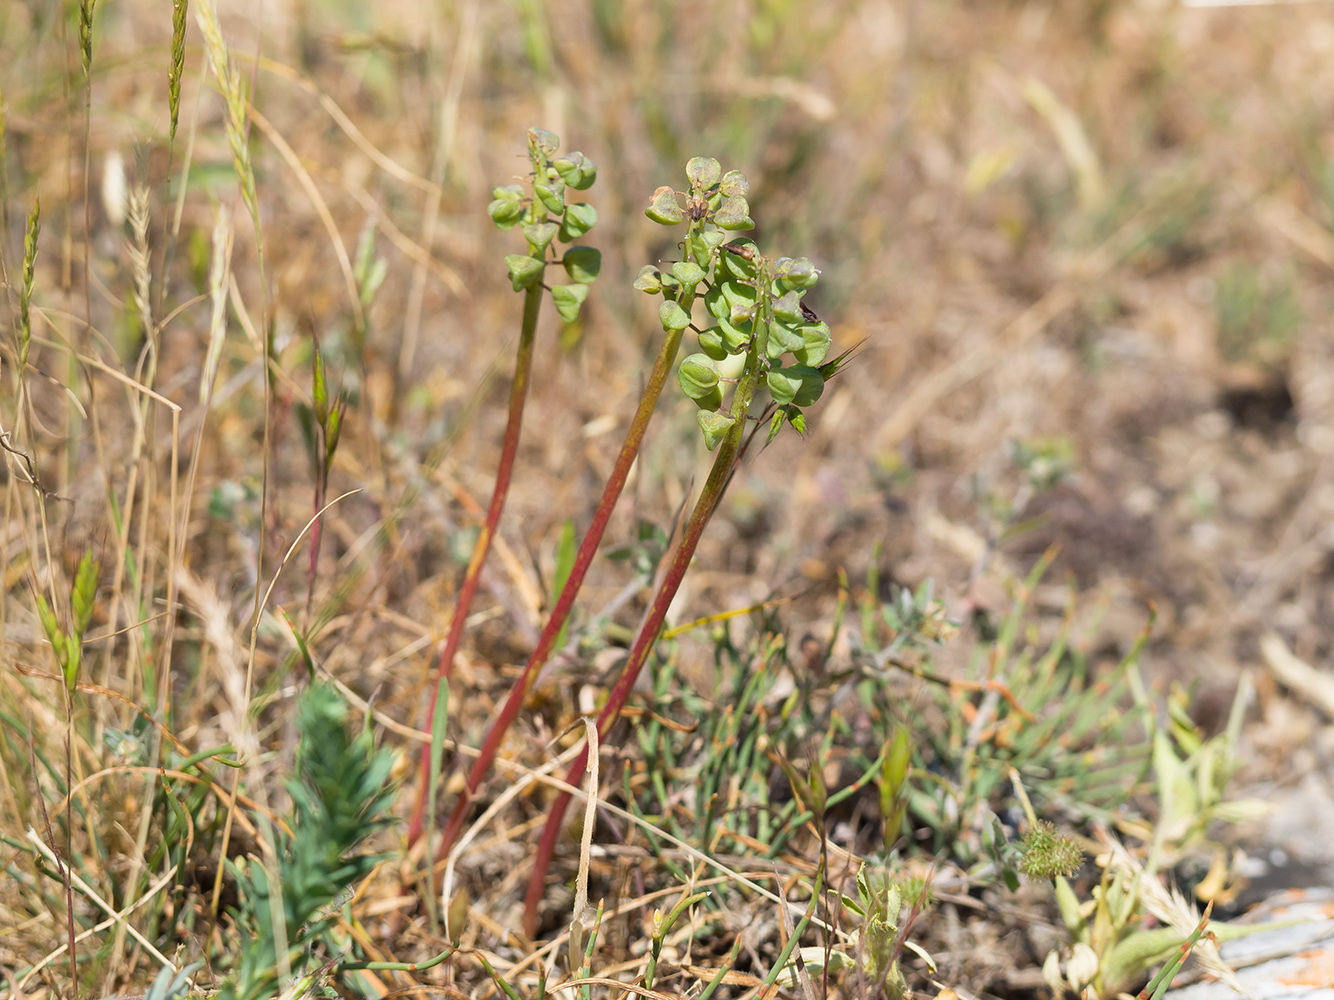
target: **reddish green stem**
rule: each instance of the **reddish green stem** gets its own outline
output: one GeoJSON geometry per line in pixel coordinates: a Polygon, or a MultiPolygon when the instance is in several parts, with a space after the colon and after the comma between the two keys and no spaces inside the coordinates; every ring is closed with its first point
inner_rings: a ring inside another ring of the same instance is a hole
{"type": "MultiPolygon", "coordinates": [[[[692,512],[668,569],[642,622],[628,659],[598,718],[599,743],[604,740],[617,719],[658,637],[670,606],[682,582],[704,530],[722,498],[737,460],[747,423],[747,415],[757,384],[767,339],[767,325],[758,317],[755,326],[759,331],[748,353],[745,371],[737,387],[732,406],[734,423],[721,443],[712,468],[692,512]]],[[[545,891],[545,878],[571,794],[562,790],[553,803],[540,839],[525,903],[525,930],[531,938],[537,931],[537,910],[545,891]]],[[[566,785],[579,786],[586,769],[588,752],[586,747],[573,762],[565,778],[566,785]]]]}
{"type": "Polygon", "coordinates": [[[506,732],[517,716],[527,695],[560,636],[623,488],[677,354],[683,331],[678,330],[667,334],[651,372],[645,389],[590,526],[582,542],[569,576],[520,678],[515,684],[483,743],[444,831],[436,859],[446,856],[459,834],[476,790],[487,773],[506,732]]]}
{"type": "MultiPolygon", "coordinates": [[[[499,466],[486,520],[476,541],[457,601],[446,642],[438,664],[436,681],[431,690],[426,730],[432,733],[440,688],[447,681],[479,583],[482,568],[497,530],[506,499],[518,446],[524,408],[530,382],[537,321],[544,292],[542,284],[536,283],[525,291],[523,322],[510,398],[509,413],[499,466]]],[[[419,789],[408,833],[408,845],[413,845],[420,838],[428,794],[431,747],[424,743],[419,760],[419,789]]]]}

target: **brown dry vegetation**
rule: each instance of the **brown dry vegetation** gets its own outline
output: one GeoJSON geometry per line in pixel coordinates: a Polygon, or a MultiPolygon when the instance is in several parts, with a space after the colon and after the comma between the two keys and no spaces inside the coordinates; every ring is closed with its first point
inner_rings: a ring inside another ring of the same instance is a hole
{"type": "MultiPolygon", "coordinates": [[[[316,630],[311,647],[323,669],[400,726],[383,737],[415,759],[425,686],[494,470],[519,307],[499,259],[514,247],[484,216],[491,187],[524,172],[523,128],[538,123],[596,160],[603,273],[576,329],[544,317],[516,481],[451,694],[450,737],[474,746],[537,635],[563,522],[586,524],[657,342],[653,306],[629,286],[639,266],[676,254],[641,208],[695,154],[747,172],[759,243],[814,258],[824,275],[809,301],[858,358],[811,412],[811,431],[751,455],[706,536],[675,616],[678,621],[780,597],[791,640],[830,634],[841,568],[857,583],[875,566],[884,590],[933,578],[952,609],[1004,606],[1007,584],[1055,540],[1062,545],[1050,582],[1071,577],[1107,614],[1089,649],[1116,659],[1158,608],[1145,663],[1149,677],[1198,684],[1197,718],[1217,729],[1242,669],[1264,666],[1262,639],[1273,631],[1307,664],[1329,661],[1334,497],[1334,295],[1334,20],[1321,4],[1196,9],[1165,2],[875,0],[690,2],[221,2],[221,29],[255,95],[250,140],[258,180],[266,290],[197,26],[191,16],[179,135],[168,153],[166,96],[170,9],[133,0],[97,5],[87,156],[77,24],[35,0],[0,10],[4,128],[4,254],[11,318],[0,349],[0,420],[52,495],[41,501],[7,455],[3,540],[3,862],[21,867],[27,826],[42,826],[26,738],[60,765],[66,713],[31,598],[92,548],[104,566],[93,636],[150,623],[88,647],[71,769],[86,776],[118,763],[102,735],[130,728],[153,678],[170,678],[171,731],[192,751],[233,743],[252,755],[241,788],[258,800],[290,766],[291,638],[276,618],[262,625],[248,675],[255,579],[266,585],[312,513],[313,474],[297,411],[309,398],[311,337],[355,396],[330,482],[331,510],[308,614],[305,546],[280,574],[270,602],[316,630]],[[103,186],[115,157],[150,196],[151,274],[164,326],[154,387],[180,408],[176,473],[169,408],[147,403],[148,433],[135,445],[141,393],[98,367],[71,363],[64,344],[131,378],[146,381],[123,199],[103,186]],[[234,290],[214,403],[206,418],[197,401],[209,330],[209,240],[220,204],[235,220],[234,290]],[[28,413],[18,408],[16,321],[24,218],[41,197],[28,413]],[[359,334],[328,216],[346,255],[369,224],[388,273],[359,334]],[[266,310],[277,345],[263,565],[259,565],[264,402],[257,338],[266,310]],[[1034,496],[1013,457],[1016,442],[1068,450],[1071,474],[1034,496]],[[143,581],[118,566],[112,494],[130,517],[125,530],[143,581]],[[1003,539],[997,505],[1016,501],[1031,530],[1003,539]],[[161,660],[170,601],[177,600],[170,671],[161,660]],[[183,493],[201,419],[197,482],[183,493]],[[167,547],[188,501],[178,560],[167,547]]],[[[1331,811],[1326,720],[1260,672],[1244,778],[1285,807],[1251,838],[1314,865],[1334,864],[1329,838],[1308,834],[1331,811]]],[[[670,389],[608,538],[622,545],[642,517],[665,527],[708,467],[689,403],[670,389]]],[[[1036,988],[1037,946],[961,899],[931,932],[945,983],[1004,996],[1036,988]]],[[[474,899],[469,943],[513,959],[532,794],[502,817],[465,879],[474,899]]],[[[600,660],[551,668],[507,752],[533,764],[609,676],[600,660]]],[[[94,780],[84,806],[106,844],[105,894],[133,871],[144,809],[142,776],[112,773],[94,780]]],[[[414,900],[397,900],[401,853],[367,891],[369,940],[404,961],[440,950],[414,900]]],[[[0,966],[25,968],[64,942],[63,911],[28,906],[17,880],[0,882],[0,966]]],[[[153,963],[120,945],[89,989],[144,981],[153,963]]],[[[631,579],[623,564],[598,562],[580,606],[601,608],[631,579]]],[[[594,873],[621,898],[644,892],[643,874],[611,850],[594,873]]],[[[714,678],[709,646],[682,644],[680,669],[707,697],[714,678]]],[[[636,914],[609,936],[607,967],[646,934],[636,914]]],[[[58,962],[14,996],[58,995],[70,973],[58,962]]],[[[569,902],[554,889],[547,927],[564,927],[569,902]]],[[[1055,619],[1065,591],[1051,587],[1037,601],[1055,619]]],[[[456,974],[464,991],[490,988],[474,968],[456,974]]],[[[203,887],[217,859],[199,858],[203,887]]],[[[642,602],[617,617],[631,628],[642,602]]]]}

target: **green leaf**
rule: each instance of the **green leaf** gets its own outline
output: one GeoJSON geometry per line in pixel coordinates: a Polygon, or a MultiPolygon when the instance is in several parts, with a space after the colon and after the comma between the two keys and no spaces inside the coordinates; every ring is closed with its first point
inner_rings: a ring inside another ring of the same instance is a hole
{"type": "Polygon", "coordinates": [[[34,590],[34,595],[39,617],[49,641],[55,646],[57,636],[62,634],[54,612],[47,603],[40,591],[34,590]]]}
{"type": "Polygon", "coordinates": [[[717,160],[709,157],[695,157],[687,162],[686,172],[693,189],[703,192],[708,190],[718,183],[721,176],[721,165],[717,160]]]}
{"type": "Polygon", "coordinates": [[[735,418],[728,414],[722,414],[701,409],[696,415],[700,427],[704,435],[706,446],[709,451],[714,450],[732,428],[735,422],[735,418]]]}
{"type": "Polygon", "coordinates": [[[633,284],[634,289],[651,294],[657,294],[662,288],[661,276],[658,268],[653,265],[644,265],[641,269],[633,284]]]}
{"type": "Polygon", "coordinates": [[[523,254],[510,254],[505,256],[505,263],[508,270],[513,289],[518,291],[528,287],[541,280],[545,266],[545,261],[523,254]]]}
{"type": "Polygon", "coordinates": [[[84,553],[77,570],[71,594],[71,603],[73,615],[73,634],[76,641],[81,641],[91,621],[95,608],[96,595],[100,565],[93,557],[93,553],[90,548],[84,553]]]}
{"type": "Polygon", "coordinates": [[[676,192],[669,186],[662,186],[655,190],[646,214],[652,221],[662,225],[674,225],[683,221],[684,215],[677,198],[676,192]]]}
{"type": "Polygon", "coordinates": [[[750,192],[750,185],[745,174],[737,170],[732,170],[723,175],[720,185],[720,191],[726,197],[744,197],[750,192]]]}
{"type": "Polygon", "coordinates": [[[325,365],[317,341],[313,346],[312,360],[313,372],[312,392],[314,413],[318,422],[322,427],[327,423],[328,415],[328,389],[325,365]]]}
{"type": "Polygon", "coordinates": [[[345,389],[340,391],[334,405],[330,411],[328,423],[325,432],[326,468],[332,463],[340,437],[347,405],[348,397],[345,389]]]}
{"type": "Polygon", "coordinates": [[[534,184],[534,193],[546,208],[554,214],[559,215],[565,211],[563,195],[565,185],[558,175],[553,183],[545,184],[534,184]]]}
{"type": "Polygon", "coordinates": [[[314,664],[305,637],[299,630],[295,622],[285,609],[278,607],[279,612],[289,628],[297,645],[300,656],[307,671],[308,680],[314,681],[316,674],[314,664]]]}
{"type": "Polygon", "coordinates": [[[571,324],[577,320],[581,306],[587,297],[590,289],[589,284],[577,284],[553,286],[551,290],[553,301],[557,314],[564,323],[571,324]]]}
{"type": "Polygon", "coordinates": [[[561,229],[555,223],[545,222],[531,224],[523,226],[523,233],[533,252],[538,253],[544,252],[561,229]]]}
{"type": "Polygon", "coordinates": [[[663,329],[669,332],[684,329],[690,325],[690,316],[678,303],[672,300],[667,300],[662,303],[659,310],[660,319],[663,329]]]}
{"type": "Polygon", "coordinates": [[[596,225],[598,217],[596,209],[587,203],[576,203],[566,207],[560,231],[560,237],[563,242],[569,242],[582,236],[596,225]]]}
{"type": "Polygon", "coordinates": [[[488,206],[488,213],[497,227],[502,230],[510,230],[521,221],[525,211],[524,206],[521,202],[509,199],[495,199],[488,206]]]}
{"type": "Polygon", "coordinates": [[[582,284],[588,285],[594,282],[600,273],[601,261],[601,254],[598,249],[586,246],[575,246],[570,248],[565,252],[562,263],[571,279],[582,284]]]}
{"type": "Polygon", "coordinates": [[[713,359],[702,353],[688,355],[682,362],[678,374],[678,381],[684,393],[690,398],[696,400],[708,397],[718,388],[719,374],[713,359]]]}
{"type": "Polygon", "coordinates": [[[685,288],[692,289],[705,278],[705,272],[699,265],[690,261],[680,261],[673,264],[672,273],[685,288]]]}
{"type": "MultiPolygon", "coordinates": [[[[567,518],[563,525],[561,534],[557,547],[550,605],[554,606],[562,593],[571,574],[577,553],[574,522],[567,518]]],[[[568,619],[562,626],[556,642],[556,648],[563,648],[569,625],[568,619]]]]}
{"type": "Polygon", "coordinates": [[[749,216],[749,207],[745,198],[740,196],[733,196],[725,199],[719,209],[714,213],[713,221],[721,229],[731,231],[754,229],[754,222],[749,216]]]}

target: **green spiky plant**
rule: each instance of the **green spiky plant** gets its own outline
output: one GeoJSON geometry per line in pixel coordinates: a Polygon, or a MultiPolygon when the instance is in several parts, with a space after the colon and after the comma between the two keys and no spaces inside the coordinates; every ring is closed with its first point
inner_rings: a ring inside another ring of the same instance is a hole
{"type": "MultiPolygon", "coordinates": [[[[368,727],[354,733],[349,727],[346,706],[332,686],[316,684],[301,699],[297,719],[299,738],[296,755],[296,776],[286,783],[294,806],[290,832],[274,832],[279,855],[272,868],[256,860],[229,865],[236,876],[239,899],[233,918],[240,938],[235,969],[218,995],[225,1000],[263,1000],[279,990],[279,940],[286,942],[287,965],[309,975],[341,948],[329,935],[350,888],[372,871],[380,857],[358,850],[366,839],[389,822],[388,812],[396,790],[390,779],[392,753],[376,748],[368,727]],[[278,934],[274,922],[273,894],[280,894],[284,926],[278,934]]],[[[323,970],[330,975],[337,973],[337,964],[323,970]]]]}

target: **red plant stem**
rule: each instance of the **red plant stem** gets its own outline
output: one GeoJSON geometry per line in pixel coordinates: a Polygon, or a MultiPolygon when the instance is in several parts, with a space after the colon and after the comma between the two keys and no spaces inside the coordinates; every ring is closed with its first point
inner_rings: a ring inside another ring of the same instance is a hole
{"type": "MultiPolygon", "coordinates": [[[[603,740],[616,721],[659,634],[671,603],[677,593],[705,527],[720,500],[737,455],[744,420],[739,420],[737,426],[720,445],[717,457],[652,604],[645,616],[625,666],[598,719],[599,741],[603,740]]],[[[545,892],[545,876],[571,795],[561,791],[552,805],[539,843],[525,905],[525,929],[531,938],[536,932],[537,908],[545,892]]],[[[586,747],[574,760],[565,778],[566,783],[577,786],[583,780],[589,752],[586,747]]]]}
{"type": "MultiPolygon", "coordinates": [[[[715,460],[666,573],[643,620],[631,652],[597,722],[600,745],[614,725],[658,637],[671,604],[683,580],[702,534],[725,492],[737,462],[748,421],[748,415],[761,372],[760,359],[766,356],[768,315],[760,315],[755,320],[756,333],[749,348],[745,369],[734,394],[731,413],[735,421],[719,445],[715,460]]],[[[524,928],[530,938],[536,935],[538,907],[544,894],[546,874],[572,794],[562,791],[552,804],[538,846],[525,902],[524,928]]],[[[584,777],[588,756],[587,744],[573,762],[565,778],[566,785],[578,786],[584,777]]],[[[762,261],[758,266],[760,287],[767,285],[767,269],[762,261]]]]}
{"type": "Polygon", "coordinates": [[[596,554],[610,518],[621,493],[675,359],[684,330],[667,333],[650,375],[636,411],[589,528],[582,542],[569,576],[520,678],[514,685],[484,741],[448,822],[437,855],[437,860],[447,855],[460,831],[473,795],[487,773],[506,732],[517,716],[527,695],[551,652],[567,620],[588,569],[596,554]]]}
{"type": "MultiPolygon", "coordinates": [[[[445,646],[438,663],[436,681],[431,690],[426,730],[433,733],[435,714],[440,688],[448,680],[460,643],[468,615],[480,581],[481,570],[496,532],[506,499],[518,446],[525,402],[530,382],[537,321],[544,292],[544,286],[539,282],[526,289],[522,327],[510,397],[509,413],[498,470],[486,520],[475,544],[457,601],[445,646]]],[[[421,835],[428,792],[431,744],[423,744],[419,760],[419,789],[408,831],[408,846],[414,845],[421,835]]]]}

